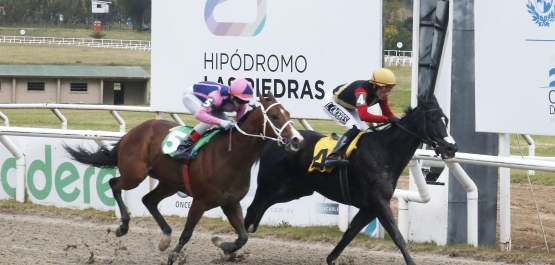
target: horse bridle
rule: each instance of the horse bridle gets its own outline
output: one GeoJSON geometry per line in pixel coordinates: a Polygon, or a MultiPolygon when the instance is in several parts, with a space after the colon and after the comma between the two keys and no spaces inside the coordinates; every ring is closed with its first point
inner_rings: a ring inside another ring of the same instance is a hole
{"type": "Polygon", "coordinates": [[[261,110],[264,118],[263,129],[262,133],[260,135],[250,134],[245,132],[238,127],[240,126],[235,126],[236,129],[242,134],[247,136],[258,137],[271,140],[278,142],[278,145],[286,144],[287,142],[285,138],[280,135],[287,126],[292,126],[293,122],[293,121],[290,120],[284,123],[284,125],[280,128],[278,128],[269,120],[267,112],[273,107],[281,104],[277,102],[272,104],[266,109],[265,110],[263,105],[260,105],[261,110]],[[270,137],[265,135],[266,127],[266,126],[269,123],[273,131],[277,136],[277,138],[270,137]]]}
{"type": "Polygon", "coordinates": [[[398,123],[395,124],[395,125],[419,139],[424,143],[428,145],[434,149],[436,149],[438,145],[437,142],[433,141],[429,136],[427,132],[426,117],[426,113],[434,111],[441,111],[441,108],[435,108],[427,110],[426,110],[422,113],[424,113],[423,118],[423,125],[425,138],[422,137],[408,129],[404,126],[398,123]]]}

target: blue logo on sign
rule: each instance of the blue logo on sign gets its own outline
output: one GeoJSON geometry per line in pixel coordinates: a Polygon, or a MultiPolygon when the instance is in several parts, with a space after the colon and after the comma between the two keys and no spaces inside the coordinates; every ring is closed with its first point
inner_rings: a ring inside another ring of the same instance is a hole
{"type": "MultiPolygon", "coordinates": [[[[549,72],[549,76],[551,77],[552,75],[555,79],[555,68],[551,69],[549,72]]],[[[555,80],[551,81],[553,82],[550,82],[549,86],[551,87],[555,87],[555,80]]]]}
{"type": "Polygon", "coordinates": [[[553,0],[528,0],[527,6],[528,12],[532,15],[532,19],[538,26],[543,27],[543,26],[548,27],[550,26],[550,22],[555,22],[555,9],[553,5],[553,0]]]}

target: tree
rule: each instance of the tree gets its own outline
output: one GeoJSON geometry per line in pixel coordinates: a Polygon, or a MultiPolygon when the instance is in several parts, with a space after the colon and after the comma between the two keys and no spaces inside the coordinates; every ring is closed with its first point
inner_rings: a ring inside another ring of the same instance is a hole
{"type": "Polygon", "coordinates": [[[123,6],[124,12],[131,20],[133,24],[133,29],[138,30],[142,30],[143,24],[149,24],[151,16],[151,0],[121,0],[121,5],[123,6]]]}
{"type": "Polygon", "coordinates": [[[397,50],[397,43],[399,42],[403,43],[403,50],[412,50],[412,0],[384,0],[383,18],[384,28],[383,39],[384,37],[384,50],[397,50]],[[407,19],[406,16],[410,16],[407,19]]]}

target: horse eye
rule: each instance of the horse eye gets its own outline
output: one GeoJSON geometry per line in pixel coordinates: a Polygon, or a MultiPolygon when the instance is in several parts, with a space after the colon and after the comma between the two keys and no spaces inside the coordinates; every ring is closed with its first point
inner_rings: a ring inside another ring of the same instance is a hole
{"type": "Polygon", "coordinates": [[[444,116],[441,118],[447,127],[448,123],[449,125],[449,119],[446,117],[444,116]]]}
{"type": "Polygon", "coordinates": [[[271,119],[274,120],[279,120],[279,119],[278,115],[271,115],[271,119]]]}

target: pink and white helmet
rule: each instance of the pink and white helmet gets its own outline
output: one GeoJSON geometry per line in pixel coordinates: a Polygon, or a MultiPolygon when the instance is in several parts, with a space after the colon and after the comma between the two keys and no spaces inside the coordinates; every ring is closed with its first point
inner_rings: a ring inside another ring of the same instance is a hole
{"type": "Polygon", "coordinates": [[[244,101],[249,101],[253,99],[253,90],[251,85],[249,81],[243,78],[237,78],[231,82],[229,89],[229,92],[234,96],[244,101]]]}

